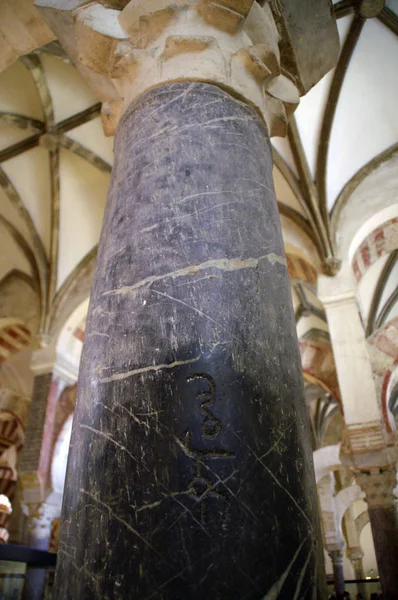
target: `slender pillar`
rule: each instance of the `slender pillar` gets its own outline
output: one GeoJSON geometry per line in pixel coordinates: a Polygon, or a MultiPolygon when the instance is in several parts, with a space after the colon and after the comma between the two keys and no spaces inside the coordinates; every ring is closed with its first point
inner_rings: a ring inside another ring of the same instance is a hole
{"type": "Polygon", "coordinates": [[[383,413],[379,401],[380,393],[375,382],[368,346],[359,310],[356,291],[354,287],[349,265],[345,265],[342,272],[335,278],[319,277],[319,295],[325,307],[343,405],[345,429],[341,451],[341,460],[346,464],[358,470],[391,464],[397,457],[395,446],[397,436],[389,430],[387,418],[383,413]]]}
{"type": "MultiPolygon", "coordinates": [[[[26,530],[25,535],[26,537],[25,544],[31,548],[48,551],[50,542],[51,530],[51,526],[53,519],[59,515],[60,507],[43,502],[41,503],[33,503],[22,505],[26,516],[26,530]]],[[[46,577],[46,569],[28,568],[26,572],[23,600],[42,600],[45,587],[46,577]]]]}
{"type": "MultiPolygon", "coordinates": [[[[27,421],[24,446],[20,463],[19,474],[22,486],[22,506],[26,516],[25,529],[25,544],[30,547],[48,551],[53,508],[44,502],[49,492],[49,477],[52,441],[57,397],[62,385],[58,376],[54,374],[55,354],[51,348],[38,349],[33,355],[31,367],[35,375],[33,391],[27,421]]],[[[44,569],[27,569],[24,590],[24,600],[41,600],[44,592],[46,573],[44,569]]]]}
{"type": "Polygon", "coordinates": [[[364,454],[367,450],[371,453],[374,447],[380,448],[387,440],[371,364],[355,291],[351,279],[341,273],[338,277],[332,278],[321,277],[319,281],[320,291],[320,297],[325,307],[333,349],[338,379],[342,398],[347,436],[342,451],[364,454]]]}
{"type": "Polygon", "coordinates": [[[328,552],[332,562],[334,581],[334,585],[336,596],[338,599],[343,597],[345,589],[344,575],[343,562],[344,556],[343,549],[337,549],[328,552]]]}
{"type": "Polygon", "coordinates": [[[106,134],[115,132],[115,159],[85,337],[66,485],[55,598],[196,599],[325,598],[316,496],[291,296],[272,178],[272,155],[268,135],[282,135],[299,98],[334,65],[338,50],[337,31],[326,0],[293,11],[297,0],[262,6],[252,0],[202,0],[106,2],[39,0],[37,4],[68,52],[104,103],[102,114],[106,134]]]}
{"type": "Polygon", "coordinates": [[[336,507],[335,476],[330,472],[317,483],[318,494],[321,510],[321,517],[323,533],[324,546],[330,557],[332,562],[336,595],[341,597],[344,592],[343,554],[345,546],[341,524],[336,507]]]}
{"type": "Polygon", "coordinates": [[[387,421],[387,415],[383,415],[379,400],[380,392],[376,385],[352,279],[346,264],[339,276],[333,279],[320,278],[320,295],[326,311],[335,359],[338,378],[343,402],[345,429],[341,451],[341,460],[355,471],[358,484],[365,490],[383,592],[387,598],[398,599],[398,570],[395,566],[398,546],[398,529],[395,502],[392,491],[396,484],[395,463],[397,459],[396,434],[390,430],[387,421]]]}
{"type": "Polygon", "coordinates": [[[387,469],[375,469],[371,471],[358,473],[356,477],[358,483],[365,492],[375,549],[381,585],[384,597],[388,600],[398,600],[398,513],[397,500],[392,492],[398,483],[395,465],[387,469]]]}
{"type": "Polygon", "coordinates": [[[365,580],[365,574],[363,566],[363,559],[364,553],[360,547],[347,548],[347,556],[351,563],[354,573],[355,579],[358,580],[357,587],[357,591],[362,594],[363,598],[366,599],[367,597],[367,592],[365,583],[359,580],[365,580]]]}

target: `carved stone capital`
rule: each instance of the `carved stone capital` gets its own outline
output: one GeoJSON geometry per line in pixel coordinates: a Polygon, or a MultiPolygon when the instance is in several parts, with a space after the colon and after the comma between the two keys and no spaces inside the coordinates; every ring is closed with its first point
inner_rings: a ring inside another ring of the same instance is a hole
{"type": "Polygon", "coordinates": [[[37,503],[22,504],[23,511],[26,517],[27,534],[30,541],[47,540],[50,538],[51,530],[51,526],[54,519],[60,515],[60,507],[51,505],[44,502],[37,503]]]}
{"type": "Polygon", "coordinates": [[[360,547],[350,547],[352,548],[347,548],[347,556],[349,560],[353,563],[354,563],[358,561],[362,561],[363,557],[364,557],[364,553],[360,547]]]}
{"type": "Polygon", "coordinates": [[[327,276],[332,277],[333,277],[340,271],[342,263],[340,259],[335,257],[334,257],[329,256],[325,258],[324,263],[324,270],[327,276]]]}
{"type": "Polygon", "coordinates": [[[374,18],[378,16],[383,9],[385,5],[385,0],[362,0],[360,7],[360,13],[362,17],[367,18],[374,18]]]}
{"type": "MultiPolygon", "coordinates": [[[[106,135],[113,135],[121,116],[130,103],[151,88],[182,80],[210,82],[223,87],[252,105],[262,114],[271,135],[285,135],[289,117],[299,103],[299,89],[303,93],[317,81],[306,81],[310,52],[301,57],[304,36],[309,22],[307,15],[300,13],[295,19],[304,23],[292,22],[288,7],[280,7],[278,2],[262,7],[253,0],[134,0],[127,2],[107,2],[79,0],[37,0],[36,4],[66,50],[103,103],[102,117],[106,135]],[[281,61],[281,47],[285,58],[281,61]],[[301,35],[296,41],[298,29],[301,35]]],[[[329,34],[333,48],[338,51],[333,29],[334,25],[326,0],[317,0],[317,26],[329,34]]],[[[316,73],[317,79],[331,68],[330,55],[322,52],[318,62],[322,71],[316,73]]],[[[311,32],[314,38],[315,18],[311,32]]],[[[319,47],[312,50],[318,53],[319,47]]]]}
{"type": "Polygon", "coordinates": [[[328,553],[330,557],[333,564],[334,565],[343,565],[344,555],[344,547],[339,547],[341,548],[332,549],[328,549],[328,553]]]}
{"type": "Polygon", "coordinates": [[[382,468],[387,467],[395,462],[398,458],[398,448],[395,432],[388,432],[384,421],[380,419],[364,423],[358,423],[346,425],[343,432],[343,440],[341,445],[340,458],[343,464],[357,471],[366,471],[375,468],[382,468]]]}
{"type": "Polygon", "coordinates": [[[397,484],[397,474],[395,465],[392,465],[387,468],[381,469],[374,468],[368,471],[360,471],[356,473],[356,480],[359,486],[362,488],[366,495],[365,500],[368,504],[369,508],[375,508],[382,507],[386,508],[392,506],[396,500],[393,491],[397,484]]]}

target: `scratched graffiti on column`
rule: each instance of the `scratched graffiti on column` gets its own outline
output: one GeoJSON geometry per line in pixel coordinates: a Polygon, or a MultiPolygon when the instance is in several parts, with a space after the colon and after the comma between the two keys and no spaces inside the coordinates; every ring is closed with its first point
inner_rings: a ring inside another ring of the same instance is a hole
{"type": "MultiPolygon", "coordinates": [[[[205,521],[206,507],[202,501],[207,497],[216,498],[224,503],[222,511],[224,520],[228,519],[228,503],[222,481],[215,475],[210,466],[212,461],[218,459],[225,459],[230,460],[234,458],[235,454],[215,444],[208,448],[196,448],[192,442],[192,434],[190,430],[185,433],[184,440],[176,439],[176,441],[185,454],[193,460],[192,478],[188,486],[189,492],[197,501],[201,501],[201,519],[205,521]]],[[[203,441],[210,440],[215,443],[220,436],[223,426],[222,421],[214,415],[213,410],[216,403],[216,386],[213,378],[206,374],[201,373],[190,376],[185,380],[190,383],[205,381],[207,389],[197,392],[196,397],[201,400],[199,409],[204,417],[201,427],[201,437],[203,441]]]]}

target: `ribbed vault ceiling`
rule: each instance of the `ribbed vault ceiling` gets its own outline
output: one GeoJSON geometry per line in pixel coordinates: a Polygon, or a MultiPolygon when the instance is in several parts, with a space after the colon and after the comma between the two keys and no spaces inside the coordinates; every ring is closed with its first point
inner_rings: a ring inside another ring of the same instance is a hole
{"type": "MultiPolygon", "coordinates": [[[[69,61],[55,40],[27,55],[21,57],[0,74],[0,284],[14,272],[30,280],[32,289],[39,290],[41,301],[41,329],[45,330],[51,310],[67,278],[98,242],[112,161],[113,140],[103,137],[99,115],[100,106],[80,74],[69,61]]],[[[381,163],[380,155],[387,161],[397,149],[398,126],[396,66],[398,62],[398,0],[390,0],[376,18],[367,19],[362,16],[359,2],[345,0],[335,3],[342,49],[338,65],[302,101],[290,126],[288,139],[274,139],[275,181],[281,213],[303,231],[316,245],[320,262],[330,271],[339,252],[330,225],[331,211],[341,211],[341,203],[349,201],[349,187],[358,172],[365,168],[368,176],[381,163]]],[[[376,263],[362,281],[360,291],[365,314],[370,320],[369,331],[377,325],[377,318],[387,302],[391,304],[388,315],[394,315],[396,299],[390,299],[398,273],[395,254],[376,263]]]]}

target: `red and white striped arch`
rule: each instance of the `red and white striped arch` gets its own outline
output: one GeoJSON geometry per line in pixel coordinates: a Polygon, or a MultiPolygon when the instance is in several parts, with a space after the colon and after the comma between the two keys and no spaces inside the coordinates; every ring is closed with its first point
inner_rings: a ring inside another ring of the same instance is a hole
{"type": "Polygon", "coordinates": [[[0,455],[11,446],[15,446],[18,453],[22,450],[24,442],[24,430],[18,418],[14,414],[2,411],[0,414],[0,455]]]}
{"type": "Polygon", "coordinates": [[[381,257],[389,254],[398,247],[398,218],[396,217],[384,223],[372,231],[362,242],[356,251],[352,260],[352,266],[356,280],[359,283],[369,268],[381,257]]]}
{"type": "Polygon", "coordinates": [[[398,363],[398,317],[395,317],[384,326],[376,331],[368,340],[370,355],[374,374],[379,383],[381,394],[381,403],[384,419],[388,432],[392,431],[391,425],[388,412],[388,389],[390,380],[393,372],[398,363]]]}
{"type": "Polygon", "coordinates": [[[10,357],[10,355],[20,351],[32,343],[32,337],[30,331],[22,321],[15,319],[0,319],[0,365],[10,357]]]}
{"type": "Polygon", "coordinates": [[[331,342],[323,339],[314,339],[300,338],[299,343],[302,365],[303,374],[305,379],[310,382],[319,384],[326,392],[331,394],[339,404],[340,408],[343,413],[340,393],[331,342]]]}

